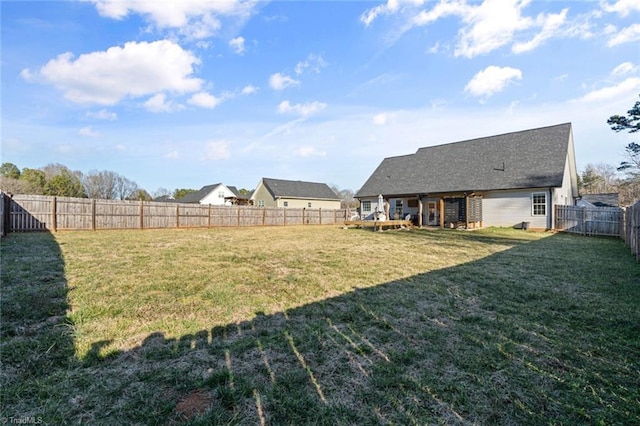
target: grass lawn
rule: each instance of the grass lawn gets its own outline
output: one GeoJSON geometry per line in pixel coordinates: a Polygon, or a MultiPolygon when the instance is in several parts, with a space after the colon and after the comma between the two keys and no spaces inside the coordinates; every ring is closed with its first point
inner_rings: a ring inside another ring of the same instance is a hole
{"type": "Polygon", "coordinates": [[[1,242],[0,419],[15,423],[25,419],[41,423],[142,424],[622,424],[640,424],[640,266],[620,240],[500,229],[474,231],[426,230],[377,232],[328,226],[260,228],[39,233],[11,234],[1,242]]]}

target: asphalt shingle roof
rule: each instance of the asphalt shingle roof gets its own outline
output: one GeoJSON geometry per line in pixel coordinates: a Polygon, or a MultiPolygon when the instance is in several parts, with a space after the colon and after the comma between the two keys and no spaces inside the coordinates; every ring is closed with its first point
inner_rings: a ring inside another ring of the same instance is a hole
{"type": "Polygon", "coordinates": [[[267,190],[271,193],[274,198],[295,198],[316,199],[339,200],[339,198],[331,188],[326,184],[322,183],[284,180],[268,178],[263,178],[262,181],[267,190]]]}
{"type": "Polygon", "coordinates": [[[216,187],[220,185],[220,182],[212,185],[207,185],[203,187],[199,190],[195,192],[190,193],[181,198],[175,201],[182,203],[197,203],[204,198],[213,191],[216,187]]]}
{"type": "Polygon", "coordinates": [[[590,203],[597,207],[618,207],[619,205],[618,193],[601,193],[599,194],[584,194],[581,198],[585,201],[590,203]]]}
{"type": "Polygon", "coordinates": [[[565,164],[571,132],[571,123],[557,125],[429,147],[420,148],[415,154],[385,158],[357,193],[355,197],[367,197],[381,195],[405,195],[468,191],[496,190],[547,187],[558,187],[562,185],[565,164]]]}

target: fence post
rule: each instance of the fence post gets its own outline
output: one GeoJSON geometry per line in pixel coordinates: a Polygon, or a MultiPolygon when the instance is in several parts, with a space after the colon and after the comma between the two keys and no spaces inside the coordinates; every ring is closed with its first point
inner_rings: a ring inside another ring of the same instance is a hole
{"type": "Polygon", "coordinates": [[[91,230],[94,231],[96,230],[96,201],[95,199],[91,199],[91,230]]]}
{"type": "Polygon", "coordinates": [[[176,228],[178,228],[180,227],[179,220],[179,203],[176,203],[176,228]]]}
{"type": "Polygon", "coordinates": [[[305,222],[305,216],[306,208],[303,207],[302,212],[302,223],[304,226],[305,222]]]}
{"type": "Polygon", "coordinates": [[[583,207],[582,212],[582,234],[583,236],[586,235],[586,218],[587,214],[586,211],[587,211],[586,207],[583,207]]]}
{"type": "Polygon", "coordinates": [[[52,228],[53,232],[57,232],[57,197],[53,195],[52,200],[52,215],[51,213],[52,219],[52,228]]]}
{"type": "Polygon", "coordinates": [[[319,211],[319,224],[322,225],[322,210],[320,206],[319,211]]]}
{"type": "Polygon", "coordinates": [[[1,201],[0,207],[1,211],[0,226],[0,237],[5,237],[7,233],[8,229],[8,222],[6,219],[8,216],[7,202],[6,204],[7,197],[5,193],[0,193],[0,203],[1,201]]]}
{"type": "Polygon", "coordinates": [[[262,226],[265,226],[266,224],[266,208],[264,207],[262,207],[262,226]]]}
{"type": "Polygon", "coordinates": [[[142,229],[144,228],[144,222],[143,211],[144,209],[143,200],[140,200],[139,209],[139,228],[142,229]]]}
{"type": "Polygon", "coordinates": [[[207,227],[210,228],[211,226],[211,216],[212,206],[210,203],[208,206],[208,220],[207,227]]]}

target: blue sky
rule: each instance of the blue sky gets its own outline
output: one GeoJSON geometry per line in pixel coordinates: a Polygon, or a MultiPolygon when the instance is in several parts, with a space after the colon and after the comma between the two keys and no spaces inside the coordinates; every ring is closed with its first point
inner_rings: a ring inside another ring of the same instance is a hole
{"type": "Polygon", "coordinates": [[[618,164],[633,135],[613,133],[605,122],[610,115],[627,113],[640,94],[640,0],[562,1],[493,0],[483,1],[278,1],[192,0],[174,1],[99,0],[95,1],[1,1],[2,161],[33,169],[57,162],[79,171],[112,170],[134,181],[151,193],[160,188],[197,188],[219,182],[252,190],[262,177],[323,182],[356,191],[385,157],[414,153],[417,148],[572,121],[579,171],[589,163],[618,164]]]}

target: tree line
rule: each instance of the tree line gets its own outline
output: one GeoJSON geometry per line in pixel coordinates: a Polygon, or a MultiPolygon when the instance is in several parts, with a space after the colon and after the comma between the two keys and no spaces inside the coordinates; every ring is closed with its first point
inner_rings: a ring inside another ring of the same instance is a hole
{"type": "MultiPolygon", "coordinates": [[[[171,190],[164,188],[159,188],[151,194],[144,189],[140,188],[136,182],[112,171],[104,171],[93,170],[85,174],[79,171],[73,171],[60,163],[50,164],[38,169],[25,168],[19,169],[15,164],[7,162],[0,165],[0,191],[11,194],[22,194],[60,196],[86,198],[120,200],[177,200],[197,190],[188,188],[178,188],[171,190]]],[[[354,192],[348,189],[341,190],[333,184],[332,189],[341,198],[343,207],[357,207],[357,201],[353,198],[354,192]]],[[[251,194],[251,190],[243,188],[238,190],[242,195],[251,194]]]]}
{"type": "Polygon", "coordinates": [[[137,183],[115,172],[106,170],[101,171],[93,170],[85,174],[79,171],[72,171],[67,166],[57,163],[49,164],[39,169],[25,168],[21,170],[14,164],[6,162],[0,165],[0,190],[12,194],[22,194],[43,195],[120,200],[150,200],[154,199],[146,190],[139,187],[137,183]]]}

